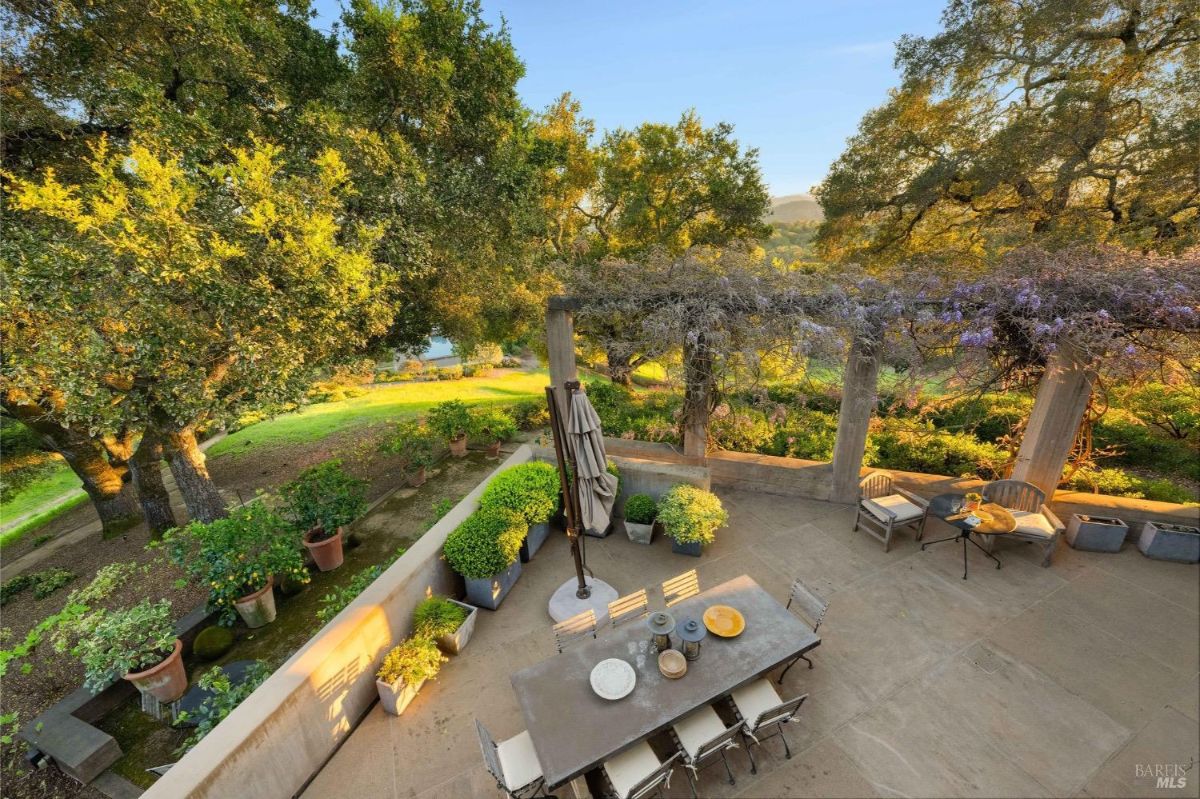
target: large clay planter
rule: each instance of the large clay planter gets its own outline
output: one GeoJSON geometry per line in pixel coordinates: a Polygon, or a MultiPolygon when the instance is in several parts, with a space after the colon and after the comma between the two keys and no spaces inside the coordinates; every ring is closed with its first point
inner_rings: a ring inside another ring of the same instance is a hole
{"type": "Polygon", "coordinates": [[[276,609],[273,591],[273,578],[269,578],[265,587],[234,602],[234,607],[248,627],[253,628],[261,627],[274,621],[276,617],[276,609]]]}
{"type": "Polygon", "coordinates": [[[487,452],[488,456],[493,457],[499,457],[500,453],[501,443],[500,441],[495,441],[495,442],[487,446],[487,452]]]}
{"type": "Polygon", "coordinates": [[[420,466],[412,476],[410,477],[409,482],[410,487],[420,487],[425,483],[427,478],[425,466],[420,466]]]}
{"type": "Polygon", "coordinates": [[[452,456],[458,458],[464,457],[467,453],[467,437],[464,435],[456,439],[449,440],[449,450],[452,456]]]}
{"type": "Polygon", "coordinates": [[[407,684],[402,679],[390,684],[377,679],[376,684],[381,703],[385,711],[393,715],[399,716],[416,696],[425,681],[423,680],[415,684],[407,684]]]}
{"type": "Polygon", "coordinates": [[[176,638],[172,653],[160,663],[142,671],[126,673],[123,678],[134,684],[140,692],[154,696],[159,702],[170,703],[180,698],[186,693],[188,686],[188,677],[182,661],[182,641],[176,638]]]}
{"type": "Polygon", "coordinates": [[[343,527],[338,527],[336,533],[331,537],[316,541],[312,540],[319,532],[321,528],[314,528],[306,533],[304,539],[304,545],[312,556],[319,570],[323,572],[333,570],[342,565],[344,559],[343,544],[343,527]]]}

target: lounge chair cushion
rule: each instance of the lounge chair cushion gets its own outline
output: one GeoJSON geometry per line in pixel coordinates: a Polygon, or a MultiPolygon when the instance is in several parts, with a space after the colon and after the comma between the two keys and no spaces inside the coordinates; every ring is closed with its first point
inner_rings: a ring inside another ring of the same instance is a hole
{"type": "Polygon", "coordinates": [[[782,700],[771,683],[768,679],[761,678],[749,684],[735,690],[730,694],[742,718],[746,721],[746,730],[752,732],[756,729],[756,723],[760,715],[764,712],[782,704],[782,700]]]}
{"type": "Polygon", "coordinates": [[[648,743],[643,741],[618,755],[604,762],[603,766],[618,796],[625,799],[640,782],[650,776],[661,764],[648,743]]]}
{"type": "Polygon", "coordinates": [[[542,770],[528,731],[523,731],[518,735],[497,744],[497,752],[506,785],[511,790],[517,790],[533,783],[542,777],[542,770]]]}
{"type": "Polygon", "coordinates": [[[1048,539],[1055,536],[1056,530],[1046,517],[1040,513],[1014,510],[1011,512],[1016,521],[1016,526],[1014,533],[1048,539]]]}
{"type": "Polygon", "coordinates": [[[694,760],[701,747],[718,736],[726,730],[725,726],[714,709],[710,706],[704,706],[683,719],[674,725],[674,730],[689,759],[694,760]]]}
{"type": "Polygon", "coordinates": [[[914,520],[920,518],[925,510],[897,493],[871,499],[865,499],[862,504],[865,509],[880,521],[886,524],[890,519],[884,508],[896,514],[895,522],[900,523],[914,520]]]}

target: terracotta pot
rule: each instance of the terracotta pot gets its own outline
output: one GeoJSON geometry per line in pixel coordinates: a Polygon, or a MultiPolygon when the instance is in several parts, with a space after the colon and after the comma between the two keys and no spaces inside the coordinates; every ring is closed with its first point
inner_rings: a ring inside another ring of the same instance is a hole
{"type": "Polygon", "coordinates": [[[421,466],[416,471],[409,479],[409,483],[411,487],[418,487],[424,484],[427,478],[425,466],[421,466]]]}
{"type": "Polygon", "coordinates": [[[176,638],[172,653],[156,665],[142,671],[126,673],[123,678],[134,684],[140,692],[152,695],[161,703],[169,703],[179,699],[186,693],[188,686],[188,677],[182,661],[182,641],[176,638]]]}
{"type": "Polygon", "coordinates": [[[304,545],[310,553],[319,570],[323,572],[333,570],[342,565],[344,557],[343,548],[343,528],[339,526],[333,536],[320,540],[312,540],[324,531],[320,528],[313,528],[306,533],[304,539],[304,545]]]}
{"type": "Polygon", "coordinates": [[[500,455],[501,441],[497,441],[493,443],[488,445],[487,450],[487,454],[492,457],[497,457],[500,455]]]}
{"type": "Polygon", "coordinates": [[[458,438],[449,440],[449,449],[452,456],[458,458],[464,457],[467,453],[467,438],[465,435],[458,438]]]}
{"type": "Polygon", "coordinates": [[[234,607],[248,627],[253,628],[261,627],[274,621],[276,617],[276,610],[273,591],[273,578],[269,578],[265,587],[234,601],[234,607]]]}

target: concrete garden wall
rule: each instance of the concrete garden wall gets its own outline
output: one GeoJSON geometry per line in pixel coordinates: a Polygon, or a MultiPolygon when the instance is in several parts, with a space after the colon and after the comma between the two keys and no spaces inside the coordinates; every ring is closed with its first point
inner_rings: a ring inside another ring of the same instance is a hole
{"type": "Polygon", "coordinates": [[[239,707],[143,795],[151,799],[177,799],[184,797],[279,799],[295,795],[321,768],[376,700],[375,672],[386,651],[411,632],[411,618],[415,605],[431,593],[460,596],[461,580],[442,559],[442,546],[449,533],[478,507],[478,497],[498,472],[534,457],[529,446],[522,446],[427,532],[384,573],[276,671],[239,707]]]}

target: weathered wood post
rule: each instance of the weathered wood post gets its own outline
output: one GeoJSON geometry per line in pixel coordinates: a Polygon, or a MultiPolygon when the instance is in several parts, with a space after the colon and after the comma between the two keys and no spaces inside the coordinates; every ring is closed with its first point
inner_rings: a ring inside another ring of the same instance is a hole
{"type": "Polygon", "coordinates": [[[1044,491],[1048,501],[1052,498],[1072,449],[1089,402],[1096,375],[1094,365],[1087,362],[1076,349],[1068,344],[1061,344],[1048,360],[1044,374],[1039,384],[1031,414],[1022,439],[1011,478],[1031,483],[1044,491]]]}
{"type": "Polygon", "coordinates": [[[553,296],[548,301],[545,322],[549,363],[550,383],[556,389],[555,394],[559,408],[560,418],[564,420],[564,428],[569,415],[569,398],[563,388],[565,382],[578,380],[578,375],[575,352],[573,314],[580,306],[579,301],[573,297],[563,296],[553,296]]]}
{"type": "Polygon", "coordinates": [[[877,381],[880,365],[876,342],[860,335],[852,341],[845,370],[836,439],[833,453],[830,498],[833,502],[852,503],[856,501],[858,487],[871,417],[876,404],[877,381]]]}

